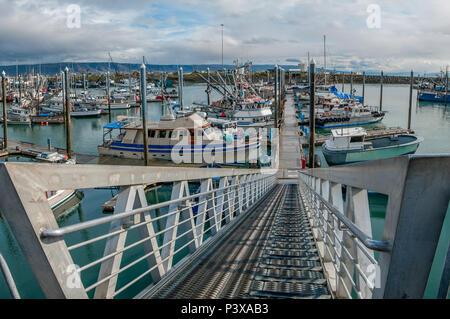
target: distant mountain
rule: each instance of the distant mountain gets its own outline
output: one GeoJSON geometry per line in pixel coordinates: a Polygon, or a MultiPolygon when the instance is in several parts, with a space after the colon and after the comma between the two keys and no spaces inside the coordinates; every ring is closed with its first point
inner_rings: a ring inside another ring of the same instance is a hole
{"type": "MultiPolygon", "coordinates": [[[[99,62],[89,62],[85,63],[56,63],[36,65],[18,65],[18,74],[40,73],[46,75],[53,75],[68,67],[78,73],[103,73],[107,71],[109,65],[110,73],[121,72],[127,72],[131,69],[132,71],[139,70],[140,64],[117,63],[99,62]]],[[[212,72],[222,68],[221,64],[183,65],[164,65],[146,64],[147,71],[156,72],[177,72],[179,66],[183,67],[183,71],[186,73],[190,73],[194,71],[206,71],[208,66],[212,72]]],[[[6,66],[0,66],[0,71],[5,71],[10,76],[14,76],[16,73],[16,65],[10,65],[6,66]]],[[[253,71],[258,72],[265,71],[269,69],[273,69],[274,65],[253,65],[253,71]]],[[[291,65],[281,66],[286,69],[287,69],[296,67],[291,65]]],[[[235,67],[232,65],[224,65],[224,67],[229,69],[235,67]]]]}
{"type": "MultiPolygon", "coordinates": [[[[119,63],[97,62],[87,62],[83,63],[57,63],[25,65],[18,65],[18,74],[40,73],[46,75],[53,75],[68,67],[78,73],[92,73],[96,74],[101,73],[105,73],[109,68],[111,73],[120,72],[126,72],[139,70],[140,64],[119,63]]],[[[183,67],[183,71],[186,73],[190,73],[194,71],[206,71],[208,67],[212,72],[222,68],[222,64],[177,65],[173,64],[169,65],[164,65],[146,64],[147,71],[154,72],[177,72],[179,66],[183,67]]],[[[274,64],[255,64],[252,66],[253,72],[263,72],[274,68],[274,64]]],[[[12,76],[16,75],[16,65],[9,65],[5,66],[0,66],[0,72],[4,70],[8,76],[12,76]]],[[[388,73],[383,73],[388,76],[410,76],[409,72],[388,73]]],[[[286,70],[296,69],[298,65],[279,65],[286,70]]],[[[380,75],[380,71],[366,71],[366,75],[380,75]]],[[[440,75],[437,73],[427,73],[427,76],[435,76],[440,75]]],[[[224,65],[226,69],[234,68],[234,65],[224,65]]],[[[323,68],[317,68],[317,72],[322,72],[323,68]]],[[[350,74],[350,71],[344,71],[345,74],[350,74]]],[[[327,70],[327,72],[334,72],[334,70],[327,70]]],[[[336,72],[342,72],[343,71],[336,70],[336,72]]]]}

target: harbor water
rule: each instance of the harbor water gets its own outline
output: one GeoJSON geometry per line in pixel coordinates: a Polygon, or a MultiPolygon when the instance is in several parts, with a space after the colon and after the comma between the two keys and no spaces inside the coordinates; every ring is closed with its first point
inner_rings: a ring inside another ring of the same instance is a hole
{"type": "MultiPolygon", "coordinates": [[[[450,153],[450,106],[446,108],[441,104],[422,102],[418,103],[414,92],[411,120],[412,128],[417,135],[423,136],[424,140],[418,149],[417,154],[429,154],[450,153]]],[[[0,212],[0,250],[8,262],[22,298],[45,298],[14,237],[0,212]]],[[[103,142],[103,126],[108,123],[108,114],[98,118],[72,119],[72,147],[74,153],[97,155],[97,146],[103,142]]],[[[117,189],[84,189],[84,197],[78,206],[58,219],[58,225],[64,226],[104,216],[102,205],[117,193],[117,189]]],[[[383,85],[383,111],[387,111],[385,119],[375,126],[398,126],[406,128],[408,119],[409,85],[383,85]]],[[[65,149],[64,125],[34,125],[30,127],[18,126],[8,126],[8,138],[13,141],[32,143],[46,147],[49,138],[52,146],[65,149]]],[[[426,298],[432,298],[436,296],[445,256],[450,238],[450,229],[449,210],[441,233],[441,237],[425,295],[426,298]]],[[[386,196],[379,194],[370,194],[369,199],[372,217],[373,235],[375,239],[381,239],[387,200],[386,196]]],[[[73,252],[73,259],[82,265],[103,255],[104,241],[86,246],[73,252]]],[[[193,102],[206,102],[205,85],[184,86],[184,104],[189,105],[193,102]]],[[[80,239],[86,240],[104,233],[105,229],[90,229],[66,237],[69,244],[80,239]]],[[[366,103],[373,106],[379,106],[379,85],[365,85],[366,103]]],[[[149,278],[145,277],[129,289],[118,295],[117,298],[130,298],[149,284],[149,278]]],[[[135,278],[139,267],[145,268],[145,262],[132,267],[119,276],[118,288],[129,280],[135,278]]],[[[163,113],[161,103],[148,103],[148,119],[157,121],[163,113]]],[[[86,287],[96,282],[99,266],[81,275],[86,287]]],[[[170,199],[171,185],[164,185],[157,190],[159,201],[170,199]]],[[[119,115],[139,116],[140,108],[133,108],[128,110],[113,111],[112,119],[119,115]]],[[[128,250],[124,256],[124,261],[135,259],[143,252],[137,248],[128,250]]],[[[0,276],[0,298],[11,298],[9,292],[2,276],[0,276]]],[[[33,161],[27,158],[12,157],[0,159],[2,161],[33,161]]],[[[155,192],[148,192],[147,197],[150,204],[156,202],[155,192]]],[[[361,95],[361,85],[352,85],[357,91],[357,95],[361,95]]],[[[217,99],[218,95],[212,92],[212,100],[217,99]]],[[[345,93],[349,92],[349,85],[345,85],[345,93]]],[[[316,133],[323,134],[328,132],[322,131],[316,133]]],[[[326,163],[322,155],[322,164],[326,163]]],[[[316,151],[321,154],[319,146],[316,151]]],[[[340,90],[342,85],[336,85],[340,90]]]]}

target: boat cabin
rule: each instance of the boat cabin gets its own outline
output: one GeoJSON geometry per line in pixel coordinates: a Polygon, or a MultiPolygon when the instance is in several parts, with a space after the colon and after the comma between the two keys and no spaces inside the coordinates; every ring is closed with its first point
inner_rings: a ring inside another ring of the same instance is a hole
{"type": "MultiPolygon", "coordinates": [[[[194,112],[188,116],[176,118],[172,115],[163,116],[159,122],[147,122],[148,136],[150,145],[175,145],[179,143],[184,136],[189,136],[188,144],[193,145],[197,145],[196,141],[201,138],[204,142],[212,141],[222,139],[222,134],[212,127],[210,123],[194,112]]],[[[113,140],[119,141],[123,144],[136,144],[143,145],[142,121],[136,121],[132,122],[127,119],[121,121],[117,121],[104,126],[104,145],[112,144],[113,140]],[[110,136],[112,131],[118,129],[120,134],[108,140],[106,138],[110,136]]]]}
{"type": "Polygon", "coordinates": [[[351,128],[345,128],[332,130],[331,136],[326,142],[326,147],[330,150],[353,150],[364,149],[365,143],[365,138],[367,134],[364,128],[360,127],[355,127],[351,128]]]}

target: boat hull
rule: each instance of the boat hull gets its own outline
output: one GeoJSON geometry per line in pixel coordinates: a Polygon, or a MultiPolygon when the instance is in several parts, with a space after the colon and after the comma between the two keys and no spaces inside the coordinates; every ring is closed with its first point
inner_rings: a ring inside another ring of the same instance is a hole
{"type": "MultiPolygon", "coordinates": [[[[181,159],[183,163],[207,163],[205,164],[215,163],[228,164],[253,162],[257,157],[257,153],[259,149],[259,142],[250,143],[246,144],[238,145],[227,145],[225,142],[223,145],[210,147],[207,145],[198,146],[186,145],[173,146],[157,145],[149,145],[149,159],[176,161],[181,159]]],[[[108,146],[98,145],[98,152],[100,156],[109,156],[133,159],[144,159],[144,154],[143,145],[131,144],[127,144],[115,142],[108,146]]]]}
{"type": "Polygon", "coordinates": [[[435,93],[420,93],[418,98],[420,102],[421,101],[425,101],[432,102],[445,103],[447,99],[447,102],[450,102],[450,94],[446,94],[448,95],[446,96],[445,92],[437,92],[435,93]]]}
{"type": "Polygon", "coordinates": [[[380,116],[370,117],[355,118],[351,118],[347,121],[338,122],[340,121],[338,121],[330,122],[322,124],[318,124],[316,123],[315,127],[320,128],[327,128],[325,129],[331,128],[346,127],[357,126],[374,124],[380,122],[384,117],[384,115],[380,116]]]}
{"type": "Polygon", "coordinates": [[[101,110],[96,110],[94,111],[81,111],[71,112],[70,116],[76,118],[93,117],[100,117],[101,115],[101,110]]]}
{"type": "Polygon", "coordinates": [[[348,164],[358,162],[388,158],[415,153],[419,145],[422,140],[417,138],[415,142],[405,144],[395,145],[385,147],[361,150],[346,150],[340,151],[330,150],[326,148],[326,144],[322,145],[322,150],[325,158],[329,166],[348,164]]]}

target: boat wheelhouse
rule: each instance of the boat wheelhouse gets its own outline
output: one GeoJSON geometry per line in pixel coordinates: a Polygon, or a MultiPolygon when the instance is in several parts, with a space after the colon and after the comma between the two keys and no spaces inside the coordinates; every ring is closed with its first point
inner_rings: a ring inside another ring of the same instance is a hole
{"type": "MultiPolygon", "coordinates": [[[[160,121],[147,123],[150,159],[169,160],[178,163],[205,163],[240,164],[257,163],[257,156],[259,149],[259,139],[257,135],[234,134],[232,130],[222,131],[211,126],[209,122],[196,113],[192,113],[181,117],[176,118],[172,115],[163,116],[160,121]]],[[[144,142],[142,121],[132,121],[128,118],[124,118],[104,126],[104,140],[102,145],[98,146],[99,155],[105,155],[135,159],[144,159],[144,142]]]]}

